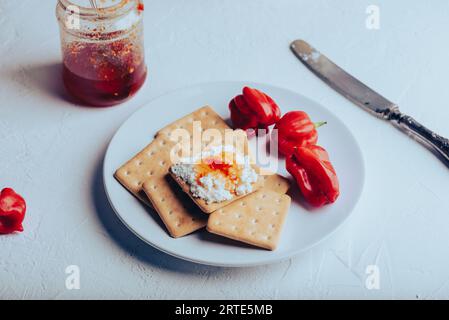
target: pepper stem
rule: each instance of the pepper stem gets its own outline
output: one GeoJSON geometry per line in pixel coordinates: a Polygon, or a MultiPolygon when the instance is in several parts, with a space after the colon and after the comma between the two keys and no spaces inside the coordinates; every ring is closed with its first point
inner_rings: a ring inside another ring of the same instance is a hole
{"type": "Polygon", "coordinates": [[[314,123],[316,129],[317,128],[318,128],[322,126],[327,124],[327,122],[325,121],[321,122],[318,122],[314,123]]]}

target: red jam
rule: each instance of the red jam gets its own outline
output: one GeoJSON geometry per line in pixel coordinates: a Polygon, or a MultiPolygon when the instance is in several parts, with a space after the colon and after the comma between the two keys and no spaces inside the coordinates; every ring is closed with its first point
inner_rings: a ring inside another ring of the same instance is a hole
{"type": "Polygon", "coordinates": [[[197,183],[201,185],[200,179],[205,176],[209,174],[217,175],[223,177],[227,180],[226,184],[227,190],[232,190],[231,186],[239,180],[238,176],[240,175],[241,168],[234,160],[231,164],[226,162],[222,159],[226,159],[226,154],[224,153],[220,156],[207,159],[203,159],[203,162],[197,165],[196,169],[197,177],[197,183]]]}
{"type": "Polygon", "coordinates": [[[65,49],[63,65],[63,77],[64,83],[69,93],[82,103],[94,106],[104,107],[118,104],[123,102],[132,97],[142,86],[146,78],[147,70],[143,55],[143,50],[127,39],[106,43],[96,43],[76,42],[72,43],[65,49]]]}
{"type": "Polygon", "coordinates": [[[225,176],[229,176],[230,174],[230,170],[232,167],[232,165],[227,163],[225,163],[219,160],[213,159],[213,160],[206,162],[209,167],[212,171],[216,171],[220,172],[225,176]]]}

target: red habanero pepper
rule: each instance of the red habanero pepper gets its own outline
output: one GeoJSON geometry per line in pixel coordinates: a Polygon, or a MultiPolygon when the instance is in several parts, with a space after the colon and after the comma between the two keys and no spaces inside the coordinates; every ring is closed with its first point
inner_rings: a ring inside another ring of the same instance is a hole
{"type": "Polygon", "coordinates": [[[287,113],[277,122],[275,127],[278,131],[278,145],[280,153],[287,156],[293,153],[295,147],[303,147],[309,145],[315,145],[318,141],[318,131],[315,129],[327,123],[325,122],[313,123],[308,114],[302,111],[292,111],[287,113]]]}
{"type": "Polygon", "coordinates": [[[10,188],[6,188],[1,191],[0,196],[0,234],[10,234],[16,232],[22,232],[23,228],[22,223],[24,219],[26,211],[26,205],[25,200],[12,189],[10,188]]]}
{"type": "Polygon", "coordinates": [[[273,99],[264,93],[256,89],[245,87],[243,90],[243,94],[237,96],[230,102],[229,107],[231,114],[231,119],[235,129],[241,129],[245,130],[252,129],[256,130],[259,129],[268,129],[269,126],[275,124],[280,119],[281,113],[280,109],[273,99]]]}
{"type": "Polygon", "coordinates": [[[291,156],[288,157],[286,161],[287,170],[295,179],[306,201],[313,206],[320,207],[335,202],[340,194],[339,187],[339,183],[336,172],[329,159],[328,154],[324,148],[316,145],[307,145],[309,146],[296,148],[291,156]]]}

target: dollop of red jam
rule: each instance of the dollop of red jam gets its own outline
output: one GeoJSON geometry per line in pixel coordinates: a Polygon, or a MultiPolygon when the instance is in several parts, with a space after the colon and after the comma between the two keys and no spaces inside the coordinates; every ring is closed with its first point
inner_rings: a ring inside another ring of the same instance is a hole
{"type": "Polygon", "coordinates": [[[217,171],[221,173],[225,176],[228,177],[230,174],[230,169],[233,167],[232,164],[226,163],[218,159],[209,159],[205,160],[206,163],[212,171],[217,171]]]}
{"type": "Polygon", "coordinates": [[[127,39],[105,43],[95,43],[75,42],[66,48],[64,53],[63,70],[63,77],[64,83],[67,89],[76,99],[85,104],[102,107],[107,106],[111,106],[123,102],[133,96],[142,86],[145,81],[147,74],[147,70],[143,54],[143,50],[127,39]]]}
{"type": "Polygon", "coordinates": [[[200,180],[201,178],[210,174],[218,178],[224,178],[226,182],[225,188],[234,193],[234,189],[232,186],[239,182],[242,168],[238,165],[234,159],[230,162],[225,161],[224,159],[227,159],[226,152],[218,156],[205,159],[203,159],[201,163],[197,164],[195,169],[197,176],[197,184],[202,185],[200,180]]]}

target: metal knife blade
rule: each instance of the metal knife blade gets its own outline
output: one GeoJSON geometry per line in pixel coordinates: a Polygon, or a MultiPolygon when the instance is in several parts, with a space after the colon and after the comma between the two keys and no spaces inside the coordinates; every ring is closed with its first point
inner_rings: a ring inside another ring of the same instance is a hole
{"type": "Polygon", "coordinates": [[[306,42],[302,40],[296,40],[291,45],[291,49],[298,58],[313,72],[320,78],[337,91],[353,102],[375,115],[383,118],[391,109],[395,107],[395,104],[374,91],[339,67],[325,56],[306,42]]]}
{"type": "Polygon", "coordinates": [[[382,96],[346,72],[306,42],[302,40],[297,40],[291,43],[291,49],[301,62],[320,78],[334,89],[353,102],[376,116],[390,121],[397,127],[422,143],[431,150],[449,167],[449,140],[433,132],[408,115],[401,113],[397,105],[382,96]]]}

